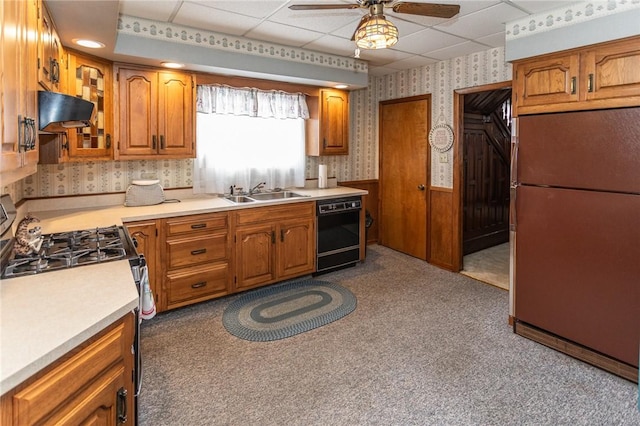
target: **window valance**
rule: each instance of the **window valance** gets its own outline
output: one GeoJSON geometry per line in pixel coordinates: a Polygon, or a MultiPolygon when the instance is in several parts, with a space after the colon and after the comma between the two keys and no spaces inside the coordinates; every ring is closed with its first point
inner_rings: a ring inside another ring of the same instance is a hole
{"type": "Polygon", "coordinates": [[[289,118],[309,118],[309,113],[304,93],[290,93],[274,90],[267,91],[253,88],[238,88],[222,85],[197,85],[197,111],[201,113],[231,114],[255,117],[284,119],[289,118]]]}

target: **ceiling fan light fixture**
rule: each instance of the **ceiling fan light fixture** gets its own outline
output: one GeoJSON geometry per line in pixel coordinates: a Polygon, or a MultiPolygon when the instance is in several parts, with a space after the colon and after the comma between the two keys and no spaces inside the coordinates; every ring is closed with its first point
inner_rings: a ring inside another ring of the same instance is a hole
{"type": "Polygon", "coordinates": [[[390,47],[397,43],[399,34],[396,26],[382,15],[372,15],[362,23],[355,32],[355,42],[358,47],[364,49],[382,49],[390,47]]]}

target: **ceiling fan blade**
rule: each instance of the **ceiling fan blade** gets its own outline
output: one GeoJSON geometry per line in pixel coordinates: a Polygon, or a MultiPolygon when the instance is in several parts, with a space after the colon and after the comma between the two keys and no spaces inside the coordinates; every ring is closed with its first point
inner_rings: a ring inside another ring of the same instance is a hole
{"type": "Polygon", "coordinates": [[[397,13],[402,13],[427,16],[441,18],[450,18],[459,13],[460,7],[459,5],[428,3],[398,2],[392,6],[392,10],[397,13]]]}
{"type": "Polygon", "coordinates": [[[318,10],[339,9],[356,9],[361,7],[357,4],[301,4],[299,5],[290,5],[288,9],[295,10],[318,10]]]}

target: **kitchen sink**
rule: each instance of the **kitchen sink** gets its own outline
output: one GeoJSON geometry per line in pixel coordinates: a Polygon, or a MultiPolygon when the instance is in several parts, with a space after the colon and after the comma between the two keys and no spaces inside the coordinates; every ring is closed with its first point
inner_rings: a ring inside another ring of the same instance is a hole
{"type": "Polygon", "coordinates": [[[232,202],[239,203],[254,202],[255,200],[250,198],[246,196],[241,195],[239,196],[227,196],[224,198],[232,202]]]}
{"type": "Polygon", "coordinates": [[[305,196],[291,191],[281,191],[279,192],[274,192],[256,193],[249,196],[249,197],[259,201],[262,200],[271,200],[291,198],[299,197],[303,197],[305,196]]]}

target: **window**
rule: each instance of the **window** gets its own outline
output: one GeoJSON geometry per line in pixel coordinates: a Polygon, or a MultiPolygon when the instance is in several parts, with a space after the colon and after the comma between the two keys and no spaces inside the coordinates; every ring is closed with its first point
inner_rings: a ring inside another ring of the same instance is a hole
{"type": "Polygon", "coordinates": [[[276,91],[263,91],[255,89],[239,89],[215,85],[198,86],[197,109],[197,156],[194,166],[194,193],[227,193],[232,184],[247,190],[261,182],[266,182],[266,188],[304,186],[305,158],[305,119],[309,116],[303,94],[292,94],[276,91]]]}

